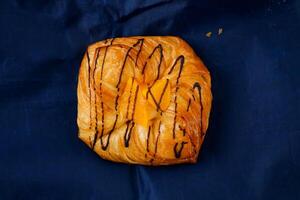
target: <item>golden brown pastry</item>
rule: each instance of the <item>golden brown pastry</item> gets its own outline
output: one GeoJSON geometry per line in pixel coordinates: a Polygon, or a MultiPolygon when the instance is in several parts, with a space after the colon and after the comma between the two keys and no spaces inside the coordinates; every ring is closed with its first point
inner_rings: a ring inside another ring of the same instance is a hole
{"type": "Polygon", "coordinates": [[[78,82],[78,114],[79,138],[104,159],[118,162],[149,165],[165,165],[181,163],[192,163],[196,162],[208,125],[212,98],[211,91],[210,74],[202,62],[189,45],[180,38],[167,36],[159,37],[138,37],[119,38],[109,39],[95,43],[88,47],[81,64],[78,82]]]}

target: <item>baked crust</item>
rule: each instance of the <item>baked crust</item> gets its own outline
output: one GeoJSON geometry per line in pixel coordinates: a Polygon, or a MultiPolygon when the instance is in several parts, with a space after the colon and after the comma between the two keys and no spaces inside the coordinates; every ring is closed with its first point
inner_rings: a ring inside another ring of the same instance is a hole
{"type": "Polygon", "coordinates": [[[200,59],[186,42],[177,37],[165,36],[135,36],[137,37],[117,38],[109,39],[95,43],[89,46],[82,60],[78,80],[78,114],[77,121],[79,128],[79,138],[104,159],[118,162],[147,165],[165,165],[183,163],[192,163],[196,162],[208,125],[212,98],[211,89],[211,81],[209,72],[200,59]]]}

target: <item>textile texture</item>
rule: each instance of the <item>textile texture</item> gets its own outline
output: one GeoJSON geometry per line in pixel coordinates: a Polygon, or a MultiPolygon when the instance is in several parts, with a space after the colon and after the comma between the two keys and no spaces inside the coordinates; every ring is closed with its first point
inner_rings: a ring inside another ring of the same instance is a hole
{"type": "Polygon", "coordinates": [[[279,199],[300,200],[300,120],[300,1],[294,0],[139,0],[26,0],[0,0],[0,199],[151,199],[227,200],[279,199]],[[148,167],[115,163],[103,160],[78,139],[77,116],[77,77],[81,60],[88,45],[97,41],[109,38],[135,35],[173,35],[182,37],[192,46],[211,72],[213,101],[209,128],[197,163],[193,164],[159,167],[148,167]],[[218,35],[220,27],[224,31],[218,35]],[[211,37],[205,36],[211,31],[211,37]]]}

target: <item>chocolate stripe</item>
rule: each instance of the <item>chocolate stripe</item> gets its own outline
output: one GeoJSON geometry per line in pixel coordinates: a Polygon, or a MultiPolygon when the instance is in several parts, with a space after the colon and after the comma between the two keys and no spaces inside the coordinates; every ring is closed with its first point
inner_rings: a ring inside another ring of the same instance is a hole
{"type": "Polygon", "coordinates": [[[129,143],[131,136],[131,132],[133,128],[133,127],[135,124],[133,121],[135,110],[136,106],[137,96],[139,90],[139,86],[138,85],[135,93],[135,95],[133,109],[131,119],[132,117],[131,123],[132,125],[128,133],[127,131],[128,127],[127,127],[124,137],[125,147],[129,147],[129,143]]]}
{"type": "Polygon", "coordinates": [[[131,117],[133,121],[135,112],[136,107],[137,95],[139,90],[139,86],[138,84],[135,94],[134,105],[133,106],[132,117],[131,117]]]}
{"type": "Polygon", "coordinates": [[[102,124],[100,125],[102,125],[101,132],[101,137],[103,136],[104,132],[104,124],[105,120],[104,109],[103,100],[102,85],[103,77],[104,65],[108,49],[108,47],[106,47],[103,59],[101,68],[100,81],[100,94],[101,110],[101,120],[102,124]]]}
{"type": "Polygon", "coordinates": [[[164,87],[161,95],[159,100],[158,105],[159,107],[157,107],[157,112],[159,109],[160,105],[164,95],[167,87],[169,83],[169,79],[167,79],[167,81],[164,87]]]}
{"type": "Polygon", "coordinates": [[[156,140],[155,147],[154,158],[156,156],[158,145],[159,138],[161,133],[160,129],[161,125],[161,120],[159,123],[158,131],[158,135],[156,140]]]}
{"type": "MultiPolygon", "coordinates": [[[[123,73],[126,63],[128,57],[130,52],[131,51],[133,47],[130,47],[127,52],[125,56],[124,61],[122,65],[121,71],[118,79],[117,86],[116,84],[117,92],[118,92],[116,97],[115,100],[115,106],[116,116],[113,127],[112,128],[109,132],[108,135],[106,145],[103,145],[102,137],[100,137],[102,149],[105,150],[106,150],[109,145],[110,139],[112,133],[116,127],[116,126],[118,119],[119,115],[118,114],[118,101],[120,94],[119,95],[120,89],[119,87],[122,80],[122,77],[123,73]]],[[[138,40],[133,46],[134,46],[142,41],[140,40],[138,40]]],[[[112,41],[111,44],[112,46],[112,41]]]]}
{"type": "Polygon", "coordinates": [[[96,54],[95,66],[94,67],[92,77],[93,75],[93,87],[94,97],[94,101],[95,117],[95,134],[92,148],[93,150],[98,137],[98,121],[97,117],[98,119],[97,108],[97,101],[96,86],[95,73],[97,66],[97,64],[99,56],[100,50],[102,48],[99,48],[96,54]]]}
{"type": "Polygon", "coordinates": [[[131,137],[131,133],[133,128],[135,125],[136,124],[132,121],[128,122],[130,121],[127,122],[127,127],[125,132],[124,139],[125,147],[128,148],[129,146],[129,142],[131,137]],[[129,124],[131,124],[131,126],[128,132],[129,124]]]}
{"type": "Polygon", "coordinates": [[[135,67],[137,67],[137,64],[140,53],[141,53],[144,41],[144,39],[139,39],[139,40],[141,43],[139,50],[137,54],[137,57],[135,63],[135,67]]]}
{"type": "MultiPolygon", "coordinates": [[[[101,117],[102,125],[100,140],[100,143],[103,150],[106,150],[109,144],[110,137],[111,135],[111,131],[108,135],[108,138],[106,144],[107,145],[103,145],[104,128],[105,117],[104,114],[103,96],[102,91],[102,81],[104,66],[107,52],[109,47],[113,45],[113,42],[115,38],[112,38],[109,46],[106,46],[106,48],[104,56],[102,63],[101,69],[100,80],[100,90],[101,106],[101,111],[102,119],[101,117]]],[[[114,128],[116,125],[116,123],[114,123],[114,128]]],[[[118,115],[115,117],[118,118],[118,115]]]]}
{"type": "Polygon", "coordinates": [[[187,135],[186,134],[186,130],[184,128],[183,130],[183,136],[187,135]]]}
{"type": "Polygon", "coordinates": [[[176,158],[180,158],[181,157],[181,153],[183,149],[185,144],[187,144],[187,142],[181,142],[181,145],[179,151],[177,151],[177,149],[178,143],[175,144],[174,149],[174,153],[176,158]]]}
{"type": "Polygon", "coordinates": [[[179,125],[179,129],[183,132],[183,136],[185,136],[186,132],[186,129],[182,127],[179,125]]]}
{"type": "Polygon", "coordinates": [[[157,76],[153,83],[152,84],[152,85],[159,79],[160,75],[160,69],[163,58],[163,49],[161,44],[158,44],[153,50],[149,56],[148,57],[144,65],[142,70],[142,74],[144,74],[148,63],[148,60],[151,59],[155,52],[155,51],[159,50],[160,55],[160,59],[157,67],[157,76]]]}
{"type": "Polygon", "coordinates": [[[92,141],[91,136],[89,136],[89,145],[92,147],[93,146],[93,142],[92,141]]]}
{"type": "Polygon", "coordinates": [[[103,144],[103,139],[102,141],[103,135],[100,137],[100,139],[102,150],[104,150],[105,151],[108,147],[110,140],[111,134],[115,128],[116,127],[116,123],[118,119],[118,114],[116,115],[116,119],[115,119],[113,127],[108,134],[107,141],[106,140],[106,145],[103,144]]]}
{"type": "Polygon", "coordinates": [[[194,94],[192,94],[193,100],[195,101],[196,100],[194,94]]]}
{"type": "Polygon", "coordinates": [[[142,72],[143,75],[146,68],[148,62],[147,62],[153,55],[157,49],[159,50],[160,54],[160,58],[159,63],[157,69],[158,70],[156,79],[153,82],[150,86],[149,89],[151,89],[147,91],[146,95],[146,99],[148,99],[148,95],[150,90],[151,90],[152,87],[159,78],[160,76],[160,69],[163,58],[163,49],[161,44],[160,44],[154,48],[152,52],[148,57],[144,65],[142,72]]]}
{"type": "Polygon", "coordinates": [[[88,50],[88,48],[86,52],[88,63],[88,83],[89,99],[89,105],[90,103],[89,110],[89,118],[90,116],[89,125],[89,129],[91,129],[91,124],[92,122],[91,117],[92,119],[91,114],[91,96],[90,81],[90,59],[88,50]]]}
{"type": "Polygon", "coordinates": [[[186,111],[188,112],[190,107],[191,101],[190,97],[188,103],[188,105],[186,111]]]}
{"type": "MultiPolygon", "coordinates": [[[[168,73],[170,75],[173,71],[178,61],[180,60],[180,65],[179,78],[183,67],[184,59],[185,59],[183,55],[180,55],[175,61],[170,70],[168,73]]],[[[177,79],[178,81],[178,78],[177,79]]]]}
{"type": "Polygon", "coordinates": [[[170,75],[173,71],[175,68],[175,67],[180,60],[180,66],[178,75],[176,81],[175,99],[174,101],[175,103],[175,111],[173,127],[173,137],[175,140],[175,129],[176,125],[177,109],[177,94],[179,87],[178,88],[179,81],[181,74],[184,64],[184,56],[182,55],[178,57],[175,61],[168,74],[170,75]]]}
{"type": "MultiPolygon", "coordinates": [[[[135,64],[136,65],[139,55],[140,52],[143,44],[144,39],[143,41],[143,39],[139,39],[138,42],[133,45],[133,47],[136,47],[139,43],[140,45],[140,47],[138,52],[137,55],[136,59],[135,64]]],[[[128,102],[126,114],[126,118],[128,118],[129,109],[131,98],[132,91],[132,87],[134,80],[135,76],[132,81],[130,92],[129,99],[128,97],[128,102]]]]}
{"type": "Polygon", "coordinates": [[[149,126],[147,136],[147,140],[146,151],[149,152],[149,140],[151,128],[151,126],[149,126]]]}
{"type": "Polygon", "coordinates": [[[202,100],[201,91],[201,87],[199,83],[197,82],[195,82],[193,86],[193,89],[197,88],[199,95],[200,111],[200,132],[201,136],[205,136],[203,135],[205,134],[202,127],[202,115],[203,109],[202,100]]]}
{"type": "Polygon", "coordinates": [[[133,85],[134,80],[132,79],[131,87],[130,90],[130,94],[128,98],[128,101],[126,115],[126,119],[128,119],[129,108],[130,104],[132,91],[133,85]]]}
{"type": "Polygon", "coordinates": [[[160,106],[156,100],[150,89],[148,89],[148,91],[152,98],[157,108],[157,110],[161,110],[160,106]]]}
{"type": "MultiPolygon", "coordinates": [[[[117,108],[118,102],[117,104],[119,97],[119,90],[120,90],[119,86],[122,80],[122,77],[123,73],[126,63],[128,57],[130,52],[131,51],[133,47],[130,47],[127,52],[125,56],[124,62],[123,62],[120,74],[119,75],[118,81],[116,87],[118,92],[117,96],[115,100],[115,109],[117,112],[117,108]]],[[[136,44],[140,42],[140,40],[138,40],[136,44]]]]}
{"type": "MultiPolygon", "coordinates": [[[[108,48],[111,45],[105,47],[105,49],[104,56],[102,61],[100,77],[100,83],[99,88],[100,92],[100,96],[101,114],[101,123],[102,121],[101,128],[101,137],[100,135],[101,139],[104,133],[104,107],[102,99],[103,99],[102,90],[102,81],[104,65],[108,48]]],[[[93,74],[94,78],[94,84],[95,102],[95,118],[96,122],[95,133],[96,131],[93,143],[92,149],[94,149],[98,136],[98,127],[97,110],[97,98],[95,84],[96,86],[95,75],[95,71],[97,66],[99,54],[102,47],[98,47],[97,49],[97,53],[94,70],[93,74]]],[[[114,39],[110,40],[113,41],[113,40],[114,39]]]]}

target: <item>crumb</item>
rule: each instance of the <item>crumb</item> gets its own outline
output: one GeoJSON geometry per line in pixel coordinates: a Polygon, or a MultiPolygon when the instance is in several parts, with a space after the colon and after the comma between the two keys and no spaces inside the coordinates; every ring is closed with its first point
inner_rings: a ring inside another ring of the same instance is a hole
{"type": "Polygon", "coordinates": [[[207,32],[206,34],[206,38],[207,36],[208,38],[212,36],[212,32],[207,32]]]}
{"type": "Polygon", "coordinates": [[[219,28],[218,31],[218,35],[221,35],[223,32],[223,28],[219,28]]]}

